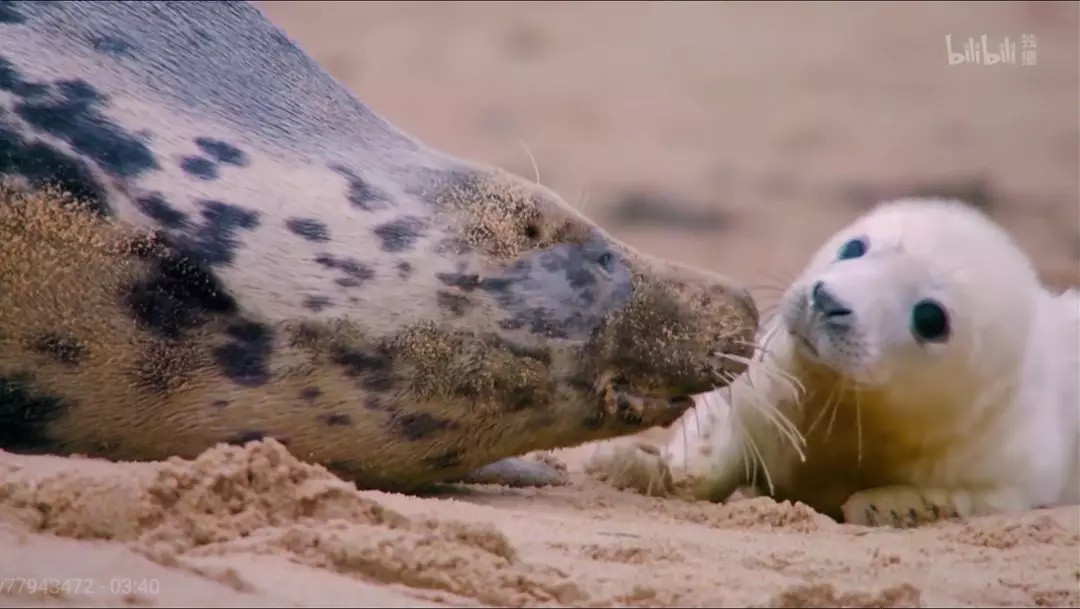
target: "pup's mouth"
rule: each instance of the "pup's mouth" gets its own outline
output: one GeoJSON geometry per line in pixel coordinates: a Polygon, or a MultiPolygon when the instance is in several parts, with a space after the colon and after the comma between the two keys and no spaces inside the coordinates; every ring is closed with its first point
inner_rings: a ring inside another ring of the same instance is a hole
{"type": "Polygon", "coordinates": [[[796,339],[797,343],[806,350],[809,354],[815,358],[819,358],[819,354],[816,348],[810,340],[802,333],[794,329],[789,329],[789,334],[796,339]]]}

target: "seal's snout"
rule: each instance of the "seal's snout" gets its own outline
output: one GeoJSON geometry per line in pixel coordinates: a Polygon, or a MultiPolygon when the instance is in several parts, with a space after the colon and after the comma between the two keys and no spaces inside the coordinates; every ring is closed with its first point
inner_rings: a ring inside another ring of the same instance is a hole
{"type": "Polygon", "coordinates": [[[817,281],[811,289],[810,302],[812,309],[823,317],[826,325],[835,329],[845,329],[851,326],[855,312],[842,300],[822,281],[817,281]]]}
{"type": "Polygon", "coordinates": [[[758,312],[753,300],[745,289],[722,277],[648,257],[635,255],[625,257],[632,272],[631,293],[625,306],[613,313],[591,340],[588,350],[601,370],[614,372],[628,384],[627,391],[636,395],[662,399],[669,399],[702,393],[725,385],[745,368],[745,362],[753,353],[753,339],[758,323],[758,312]]]}

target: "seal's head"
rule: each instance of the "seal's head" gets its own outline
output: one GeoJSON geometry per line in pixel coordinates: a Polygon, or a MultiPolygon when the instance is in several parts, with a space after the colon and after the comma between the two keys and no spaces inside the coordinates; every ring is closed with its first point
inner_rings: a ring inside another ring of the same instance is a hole
{"type": "Polygon", "coordinates": [[[793,339],[794,351],[801,362],[822,367],[863,388],[888,388],[891,393],[918,394],[920,403],[942,398],[945,391],[974,396],[973,390],[1004,380],[1019,367],[1034,308],[1038,279],[1028,260],[1004,232],[971,206],[948,200],[902,200],[885,203],[832,236],[815,255],[781,300],[782,322],[793,339]]]}
{"type": "Polygon", "coordinates": [[[583,441],[673,422],[692,403],[689,396],[724,385],[744,368],[742,362],[750,353],[757,322],[756,306],[744,289],[721,277],[647,256],[611,237],[549,190],[488,167],[471,166],[438,175],[424,196],[435,204],[443,231],[437,245],[443,256],[452,258],[453,271],[436,273],[440,285],[441,327],[456,327],[487,340],[493,337],[523,361],[538,357],[545,369],[534,384],[490,396],[502,410],[521,408],[523,402],[555,400],[588,415],[576,433],[563,428],[562,439],[577,435],[583,441]]]}

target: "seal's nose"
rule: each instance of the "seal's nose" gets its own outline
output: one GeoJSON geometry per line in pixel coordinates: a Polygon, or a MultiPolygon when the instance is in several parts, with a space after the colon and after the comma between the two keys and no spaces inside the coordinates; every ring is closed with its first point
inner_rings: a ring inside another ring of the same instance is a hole
{"type": "Polygon", "coordinates": [[[830,324],[846,325],[853,313],[851,309],[828,289],[822,281],[817,281],[813,286],[811,293],[811,303],[814,309],[822,314],[830,324]]]}

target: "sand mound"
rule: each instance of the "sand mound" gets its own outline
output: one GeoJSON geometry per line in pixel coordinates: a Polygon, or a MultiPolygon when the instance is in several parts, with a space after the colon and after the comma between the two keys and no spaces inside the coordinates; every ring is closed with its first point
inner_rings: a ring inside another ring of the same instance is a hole
{"type": "Polygon", "coordinates": [[[514,489],[489,485],[449,486],[438,496],[427,497],[360,491],[318,466],[300,462],[273,439],[240,447],[220,445],[192,460],[134,463],[0,453],[0,543],[14,551],[0,554],[0,606],[222,606],[416,606],[420,605],[551,606],[670,606],[899,607],[970,604],[1079,605],[1080,511],[1075,507],[943,524],[906,531],[842,526],[804,506],[756,497],[722,505],[651,497],[618,491],[586,476],[568,451],[568,484],[559,487],[514,489]]]}
{"type": "MultiPolygon", "coordinates": [[[[462,523],[447,519],[406,517],[369,498],[321,467],[297,461],[280,443],[270,440],[241,447],[221,445],[190,461],[175,458],[160,464],[110,464],[90,460],[91,468],[62,467],[52,458],[53,468],[24,467],[19,457],[3,462],[3,481],[0,485],[0,512],[6,521],[19,523],[24,530],[78,539],[122,542],[129,548],[158,564],[213,578],[242,593],[257,589],[231,568],[210,568],[194,558],[241,555],[285,557],[289,561],[375,582],[444,591],[503,606],[584,600],[585,595],[556,568],[525,565],[507,538],[490,525],[462,523]]],[[[22,585],[21,593],[39,592],[22,585]]]]}

